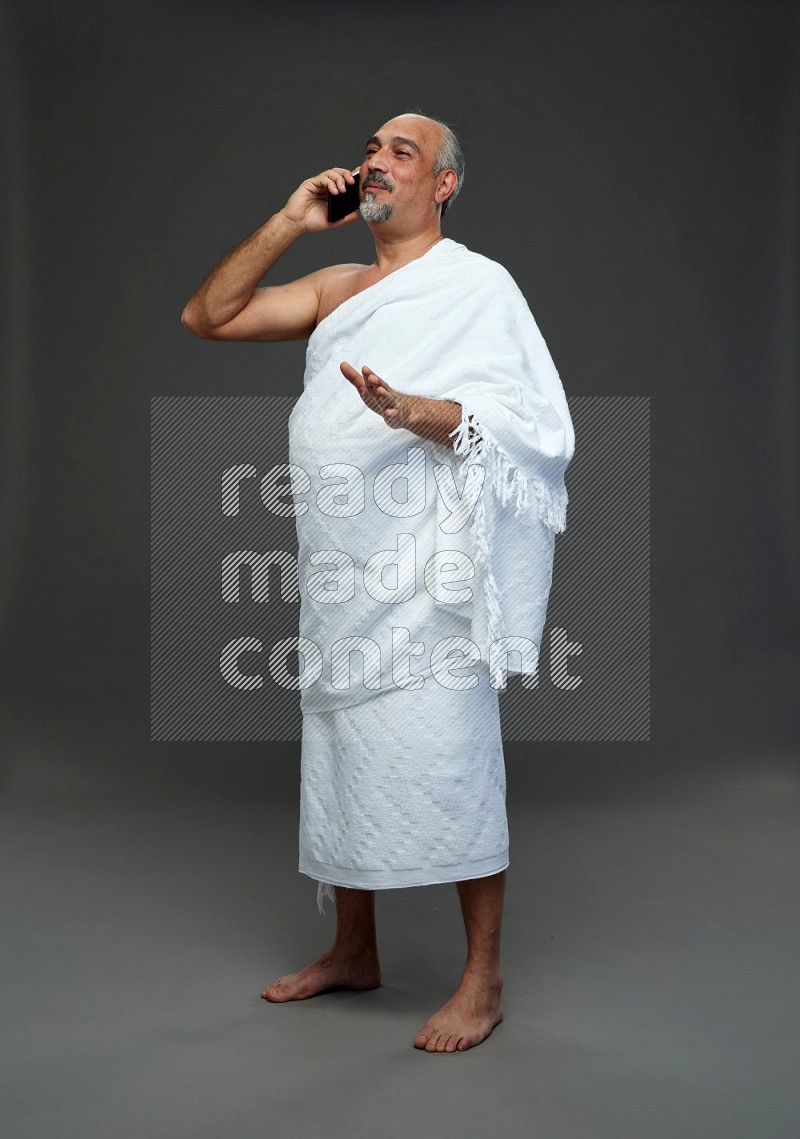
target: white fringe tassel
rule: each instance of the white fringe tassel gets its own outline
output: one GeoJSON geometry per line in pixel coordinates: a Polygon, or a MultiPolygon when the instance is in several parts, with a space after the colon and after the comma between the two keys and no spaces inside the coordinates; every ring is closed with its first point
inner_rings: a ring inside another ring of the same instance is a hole
{"type": "Polygon", "coordinates": [[[325,917],[324,902],[324,897],[327,896],[335,903],[335,891],[331,884],[318,881],[317,902],[320,914],[325,917]]]}
{"type": "MultiPolygon", "coordinates": [[[[529,506],[531,485],[537,497],[540,520],[557,534],[566,529],[567,492],[563,486],[558,487],[539,479],[528,480],[522,471],[513,464],[505,452],[462,403],[461,422],[448,434],[453,440],[453,453],[463,456],[464,466],[481,465],[485,468],[485,481],[475,509],[470,529],[477,562],[483,568],[484,594],[488,620],[489,644],[497,641],[503,634],[502,600],[490,563],[494,526],[494,511],[486,512],[483,490],[487,484],[503,506],[513,500],[516,518],[529,506]]],[[[501,686],[505,681],[500,663],[495,661],[494,680],[501,686]]]]}

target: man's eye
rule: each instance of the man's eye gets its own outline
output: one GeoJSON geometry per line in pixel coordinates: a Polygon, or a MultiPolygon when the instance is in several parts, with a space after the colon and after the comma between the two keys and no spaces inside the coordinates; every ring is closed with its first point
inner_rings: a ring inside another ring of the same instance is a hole
{"type": "Polygon", "coordinates": [[[403,150],[399,150],[396,152],[400,155],[404,156],[408,156],[410,152],[403,150]]]}

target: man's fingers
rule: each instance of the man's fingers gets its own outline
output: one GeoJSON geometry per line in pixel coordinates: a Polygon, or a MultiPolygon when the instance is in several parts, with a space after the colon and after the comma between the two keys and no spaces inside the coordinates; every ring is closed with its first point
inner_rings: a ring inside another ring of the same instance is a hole
{"type": "Polygon", "coordinates": [[[362,399],[387,418],[393,418],[400,413],[393,408],[388,408],[380,401],[395,398],[395,394],[383,380],[367,366],[363,366],[360,374],[349,362],[343,361],[340,365],[340,369],[344,376],[357,387],[362,399]],[[374,400],[379,401],[378,406],[374,406],[374,400]]]}
{"type": "Polygon", "coordinates": [[[353,184],[355,180],[352,172],[346,168],[331,168],[318,175],[317,181],[323,183],[331,193],[337,194],[346,190],[348,183],[353,184]]]}
{"type": "Polygon", "coordinates": [[[356,210],[346,215],[342,218],[335,222],[330,224],[329,228],[335,228],[346,224],[350,224],[360,216],[360,212],[357,208],[356,210]]]}
{"type": "Polygon", "coordinates": [[[340,369],[345,377],[355,385],[362,394],[369,390],[368,386],[365,382],[361,374],[348,362],[345,361],[340,363],[340,369]]]}
{"type": "Polygon", "coordinates": [[[383,394],[387,395],[392,393],[391,387],[369,367],[365,366],[362,369],[365,379],[377,394],[383,388],[383,394]]]}

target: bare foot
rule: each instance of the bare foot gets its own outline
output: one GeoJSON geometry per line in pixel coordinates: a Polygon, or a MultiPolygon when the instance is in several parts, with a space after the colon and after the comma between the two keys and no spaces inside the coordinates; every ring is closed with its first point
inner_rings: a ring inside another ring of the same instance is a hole
{"type": "Polygon", "coordinates": [[[502,975],[498,972],[485,973],[465,972],[456,993],[442,1008],[431,1017],[414,1039],[414,1046],[429,1052],[446,1052],[463,1051],[482,1042],[503,1018],[503,1010],[499,1000],[503,984],[502,975]]]}
{"type": "Polygon", "coordinates": [[[280,977],[261,992],[262,998],[275,1003],[305,999],[330,988],[371,989],[381,985],[381,970],[377,953],[373,950],[367,950],[346,956],[327,953],[301,971],[280,977]]]}

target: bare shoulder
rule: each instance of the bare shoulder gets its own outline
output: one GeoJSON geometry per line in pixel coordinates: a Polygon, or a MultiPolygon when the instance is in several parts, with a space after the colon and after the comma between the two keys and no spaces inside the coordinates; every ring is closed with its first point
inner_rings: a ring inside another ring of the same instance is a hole
{"type": "Polygon", "coordinates": [[[360,292],[374,282],[375,267],[358,263],[347,263],[328,267],[320,271],[317,280],[319,303],[316,323],[318,324],[334,311],[341,303],[360,292]]]}
{"type": "Polygon", "coordinates": [[[322,268],[317,272],[318,283],[321,285],[334,283],[352,279],[360,274],[367,272],[371,267],[360,263],[343,263],[322,268]]]}

